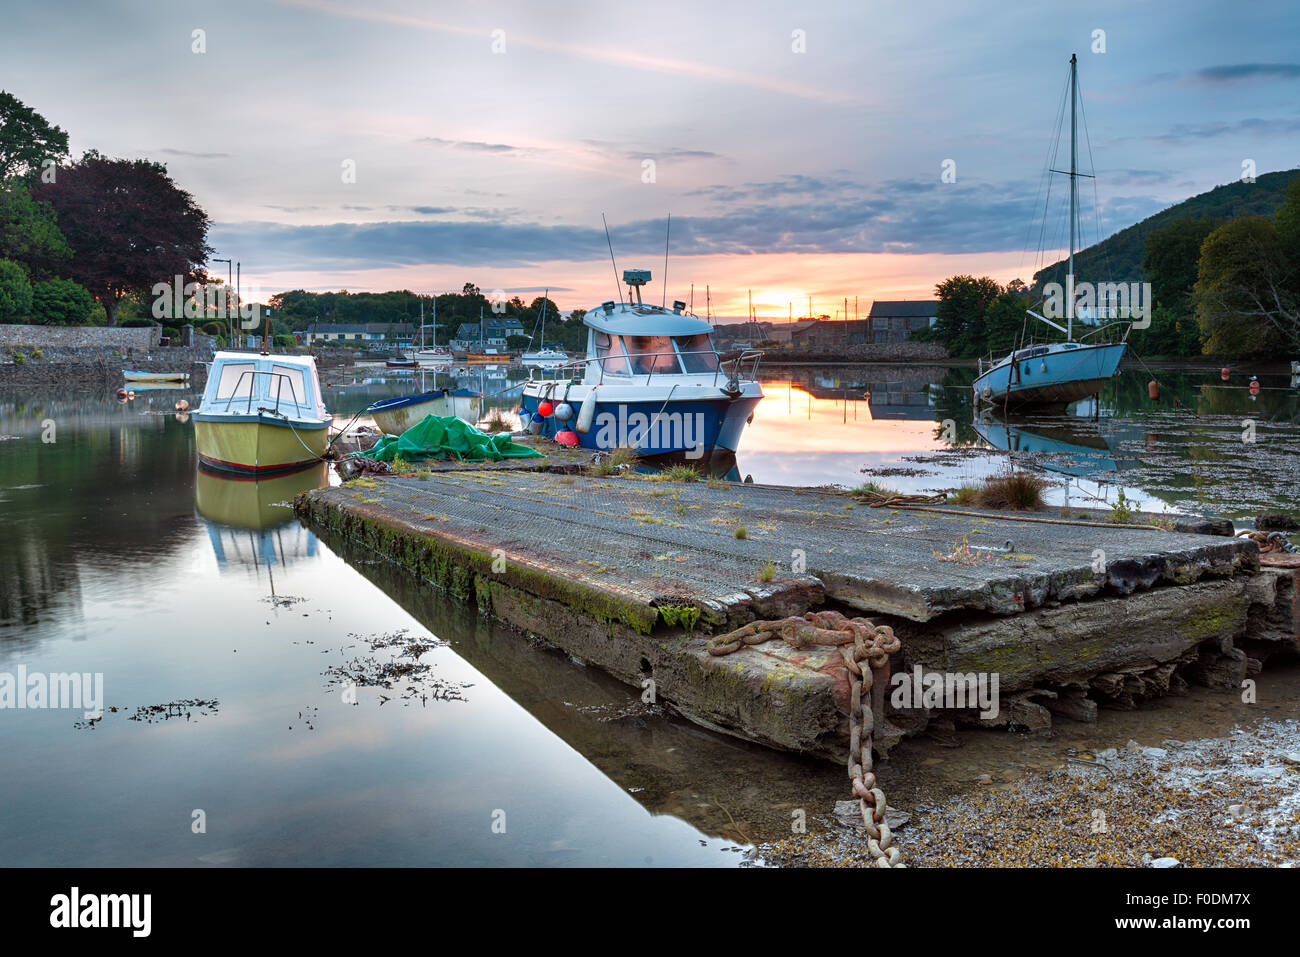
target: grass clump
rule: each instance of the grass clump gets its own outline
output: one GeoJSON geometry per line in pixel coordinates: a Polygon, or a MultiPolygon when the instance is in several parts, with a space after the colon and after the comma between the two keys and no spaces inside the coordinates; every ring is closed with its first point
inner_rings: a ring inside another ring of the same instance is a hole
{"type": "Polygon", "coordinates": [[[979,506],[990,509],[1021,511],[1037,510],[1044,507],[1041,493],[1051,484],[1041,477],[1024,471],[1009,468],[1005,471],[988,477],[968,500],[979,506]]]}
{"type": "Polygon", "coordinates": [[[592,463],[587,470],[588,475],[599,477],[614,475],[629,469],[638,464],[640,457],[634,450],[627,448],[617,448],[604,455],[597,461],[592,463]]]}
{"type": "Polygon", "coordinates": [[[676,464],[651,475],[650,481],[687,483],[697,481],[701,478],[701,474],[695,466],[683,464],[676,464]]]}
{"type": "Polygon", "coordinates": [[[980,491],[979,487],[973,484],[963,484],[963,485],[949,493],[947,499],[949,503],[961,505],[974,505],[980,491]]]}
{"type": "Polygon", "coordinates": [[[855,494],[871,497],[882,498],[888,498],[898,494],[897,490],[886,485],[873,481],[867,481],[851,491],[855,494]]]}
{"type": "Polygon", "coordinates": [[[482,430],[490,434],[512,431],[512,426],[503,410],[499,408],[493,408],[482,424],[482,430]]]}
{"type": "Polygon", "coordinates": [[[776,566],[772,561],[768,561],[760,569],[757,577],[760,582],[770,582],[774,579],[776,571],[776,566]]]}
{"type": "Polygon", "coordinates": [[[734,537],[739,540],[744,540],[748,539],[748,534],[746,526],[742,525],[737,525],[734,531],[734,537]]]}

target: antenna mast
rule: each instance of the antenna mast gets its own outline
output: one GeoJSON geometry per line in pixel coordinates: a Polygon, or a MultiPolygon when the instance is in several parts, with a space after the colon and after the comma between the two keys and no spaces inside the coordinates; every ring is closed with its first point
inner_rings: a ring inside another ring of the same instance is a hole
{"type": "Polygon", "coordinates": [[[1067,340],[1073,341],[1072,324],[1075,310],[1074,299],[1074,258],[1077,196],[1077,54],[1071,54],[1071,143],[1069,235],[1069,249],[1066,298],[1067,302],[1067,340]]]}
{"type": "Polygon", "coordinates": [[[661,308],[666,307],[666,293],[668,269],[669,245],[669,241],[671,226],[671,212],[668,215],[665,244],[665,263],[663,281],[663,295],[661,301],[661,308]]]}
{"type": "Polygon", "coordinates": [[[619,277],[607,223],[605,216],[602,212],[602,220],[604,227],[611,257],[611,261],[616,282],[616,301],[622,303],[621,292],[621,287],[619,281],[619,277]]]}

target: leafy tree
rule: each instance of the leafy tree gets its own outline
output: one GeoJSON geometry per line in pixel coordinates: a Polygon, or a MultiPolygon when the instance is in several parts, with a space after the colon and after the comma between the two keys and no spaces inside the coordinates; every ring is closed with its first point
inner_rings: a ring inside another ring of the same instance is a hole
{"type": "Polygon", "coordinates": [[[63,325],[81,325],[86,323],[94,309],[95,303],[89,291],[74,281],[63,279],[53,279],[35,283],[32,292],[31,321],[38,324],[63,325]]]}
{"type": "Polygon", "coordinates": [[[32,303],[32,288],[26,272],[19,264],[10,260],[0,260],[0,322],[13,322],[25,318],[29,313],[32,303]]]}
{"type": "Polygon", "coordinates": [[[1144,279],[1151,284],[1153,300],[1179,316],[1191,312],[1190,295],[1197,276],[1197,268],[1202,242],[1222,223],[1218,220],[1181,218],[1165,226],[1151,231],[1145,241],[1142,265],[1144,279]]]}
{"type": "Polygon", "coordinates": [[[1300,351],[1300,304],[1292,288],[1294,268],[1286,256],[1274,221],[1262,216],[1247,216],[1215,228],[1202,246],[1194,297],[1197,319],[1205,338],[1205,353],[1235,356],[1250,356],[1300,351]]]}
{"type": "Polygon", "coordinates": [[[70,258],[71,250],[57,225],[54,210],[50,205],[33,199],[27,186],[14,178],[0,187],[0,257],[21,262],[34,274],[43,275],[60,263],[70,258]]]}
{"type": "MultiPolygon", "coordinates": [[[[1036,320],[1030,320],[1026,312],[1031,304],[1024,283],[1016,279],[989,304],[984,316],[986,348],[997,354],[1003,354],[1015,348],[1026,338],[1026,322],[1033,322],[1036,327],[1040,325],[1036,320]]],[[[1041,329],[1035,328],[1033,332],[1040,335],[1041,329]]]]}
{"type": "Polygon", "coordinates": [[[34,177],[40,173],[42,162],[48,159],[58,163],[68,157],[68,134],[59,127],[50,124],[40,114],[28,107],[11,94],[0,89],[0,182],[15,177],[34,177]]]}
{"type": "Polygon", "coordinates": [[[988,277],[975,278],[969,275],[960,275],[944,280],[935,287],[940,299],[934,330],[934,338],[945,346],[953,356],[970,357],[983,355],[988,349],[986,325],[986,313],[990,305],[1003,291],[996,281],[988,277]]]}
{"type": "Polygon", "coordinates": [[[118,304],[129,293],[148,298],[155,283],[172,281],[177,274],[189,281],[203,281],[202,266],[212,252],[205,242],[210,220],[189,194],[175,185],[162,164],[144,160],[111,160],[91,151],[76,163],[59,170],[55,183],[40,183],[34,190],[34,198],[51,203],[58,215],[58,224],[75,253],[65,272],[86,287],[105,308],[109,325],[116,325],[118,304]]]}

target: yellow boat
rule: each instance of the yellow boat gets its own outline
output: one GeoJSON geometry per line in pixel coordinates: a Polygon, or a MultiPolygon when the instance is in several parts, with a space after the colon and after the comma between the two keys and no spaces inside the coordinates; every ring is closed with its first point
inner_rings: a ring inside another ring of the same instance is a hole
{"type": "Polygon", "coordinates": [[[199,464],[210,470],[226,474],[265,477],[290,473],[320,461],[326,450],[330,417],[324,407],[314,357],[220,352],[214,357],[202,403],[194,415],[199,464]]]}

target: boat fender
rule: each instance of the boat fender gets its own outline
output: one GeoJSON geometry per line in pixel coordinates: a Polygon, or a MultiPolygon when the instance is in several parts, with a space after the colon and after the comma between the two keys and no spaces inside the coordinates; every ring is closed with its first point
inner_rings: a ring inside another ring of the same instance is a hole
{"type": "Polygon", "coordinates": [[[983,396],[986,400],[990,400],[993,394],[990,386],[986,386],[983,391],[983,396]]]}
{"type": "Polygon", "coordinates": [[[534,413],[531,418],[529,423],[528,430],[531,434],[536,435],[541,433],[544,423],[544,417],[538,414],[534,413]]]}
{"type": "Polygon", "coordinates": [[[554,408],[550,401],[542,401],[538,406],[537,413],[543,417],[548,417],[553,414],[554,408]]]}
{"type": "Polygon", "coordinates": [[[1158,382],[1153,379],[1148,382],[1148,392],[1150,400],[1158,400],[1160,395],[1158,382]]]}
{"type": "Polygon", "coordinates": [[[573,407],[567,402],[560,402],[554,409],[554,417],[561,422],[566,422],[573,418],[574,414],[573,407]]]}
{"type": "Polygon", "coordinates": [[[575,431],[582,434],[589,432],[594,421],[596,402],[596,389],[592,388],[584,398],[580,408],[575,426],[575,431]]]}

